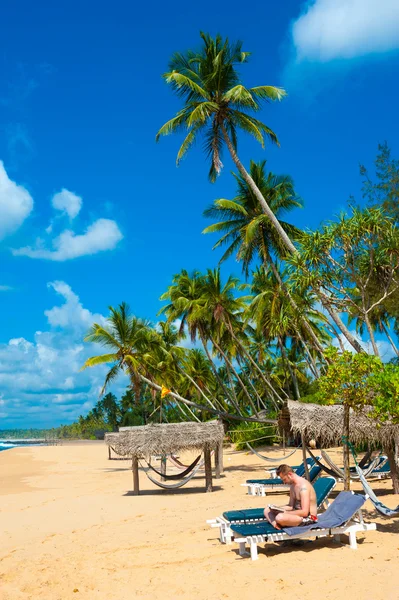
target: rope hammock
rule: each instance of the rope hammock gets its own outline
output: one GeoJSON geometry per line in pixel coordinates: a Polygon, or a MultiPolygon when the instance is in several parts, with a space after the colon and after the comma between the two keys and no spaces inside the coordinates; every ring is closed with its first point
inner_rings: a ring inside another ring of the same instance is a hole
{"type": "MultiPolygon", "coordinates": [[[[270,462],[281,462],[282,458],[271,458],[264,455],[263,455],[255,450],[247,441],[246,443],[247,447],[258,457],[263,460],[270,462]]],[[[285,461],[285,459],[293,455],[298,449],[299,448],[295,448],[294,450],[287,455],[283,457],[285,461]]]]}
{"type": "Polygon", "coordinates": [[[194,461],[193,463],[186,468],[183,472],[177,474],[169,475],[165,474],[167,473],[163,473],[154,468],[151,464],[146,461],[145,461],[149,469],[153,471],[161,477],[167,480],[178,480],[183,478],[187,475],[193,470],[200,460],[201,459],[201,455],[199,455],[194,461]]]}
{"type": "Polygon", "coordinates": [[[186,469],[188,466],[189,465],[185,465],[178,460],[179,459],[172,454],[168,456],[168,458],[173,465],[178,468],[182,469],[186,469]]]}
{"type": "MultiPolygon", "coordinates": [[[[343,470],[334,463],[326,452],[322,450],[321,453],[324,460],[325,460],[332,470],[335,470],[337,476],[344,479],[345,475],[343,470]]],[[[362,470],[362,473],[365,478],[374,470],[376,466],[381,464],[381,457],[377,456],[369,465],[366,469],[362,470]]],[[[351,479],[358,480],[358,475],[351,474],[351,479]]]]}
{"type": "MultiPolygon", "coordinates": [[[[318,466],[329,475],[335,478],[337,477],[344,480],[344,471],[337,466],[331,459],[325,451],[321,450],[322,457],[327,463],[330,466],[328,467],[324,464],[316,457],[314,455],[308,447],[307,450],[309,454],[315,461],[318,466]]],[[[378,455],[370,464],[367,469],[361,471],[364,477],[367,477],[374,469],[376,464],[380,461],[380,457],[378,455]]],[[[353,475],[349,478],[356,480],[358,479],[358,476],[353,476],[353,475]]]]}
{"type": "Polygon", "coordinates": [[[315,456],[314,455],[308,447],[306,449],[309,454],[314,460],[317,465],[325,472],[329,475],[335,478],[337,477],[337,472],[327,467],[315,456]]]}
{"type": "MultiPolygon", "coordinates": [[[[150,481],[156,485],[164,489],[171,490],[176,489],[182,487],[189,481],[193,478],[199,469],[202,465],[202,461],[199,461],[200,456],[196,460],[198,461],[189,474],[184,478],[174,484],[168,484],[155,479],[151,476],[149,472],[149,468],[141,468],[145,473],[150,481]]],[[[163,478],[166,475],[161,474],[163,478]]]]}
{"type": "Polygon", "coordinates": [[[361,482],[364,490],[373,504],[377,511],[384,516],[392,518],[393,517],[399,516],[399,504],[395,509],[391,509],[381,502],[375,494],[373,490],[367,481],[362,470],[357,463],[354,449],[352,445],[348,440],[343,438],[343,442],[347,444],[352,453],[355,463],[356,470],[358,474],[360,482],[361,482]]]}

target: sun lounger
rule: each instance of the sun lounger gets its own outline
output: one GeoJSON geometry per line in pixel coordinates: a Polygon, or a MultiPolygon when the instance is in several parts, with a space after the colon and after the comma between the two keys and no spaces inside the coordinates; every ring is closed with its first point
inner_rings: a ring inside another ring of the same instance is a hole
{"type": "MultiPolygon", "coordinates": [[[[272,491],[286,490],[289,489],[289,484],[284,484],[281,478],[273,478],[269,479],[255,479],[247,480],[245,484],[240,484],[244,487],[247,487],[248,493],[250,495],[255,495],[266,496],[266,493],[272,491]]],[[[321,468],[318,466],[313,466],[309,472],[310,481],[313,482],[319,476],[321,472],[321,468]]],[[[297,471],[298,476],[303,476],[303,473],[297,471]]]]}
{"type": "Polygon", "coordinates": [[[368,478],[376,478],[381,479],[389,477],[391,474],[391,469],[389,461],[386,459],[383,463],[372,471],[368,476],[368,478]]]}
{"type": "Polygon", "coordinates": [[[357,549],[356,532],[376,530],[376,523],[364,523],[361,509],[368,496],[349,492],[341,492],[325,512],[319,516],[317,523],[299,527],[285,528],[281,530],[276,529],[267,522],[261,522],[249,524],[231,524],[234,536],[234,541],[239,544],[239,556],[250,556],[252,560],[258,559],[258,544],[272,542],[279,542],[297,539],[327,537],[333,536],[336,541],[340,541],[340,535],[345,534],[349,535],[349,542],[352,549],[357,549]],[[250,552],[245,551],[248,544],[250,552]]]}
{"type": "MultiPolygon", "coordinates": [[[[305,474],[305,470],[304,465],[302,462],[301,465],[296,465],[291,467],[299,476],[303,476],[305,474]]],[[[276,466],[272,468],[266,468],[265,470],[271,478],[276,478],[277,476],[276,472],[278,467],[276,466]]],[[[315,461],[312,457],[308,457],[306,460],[309,469],[310,469],[315,465],[315,461]]],[[[281,465],[284,461],[282,460],[281,465]]]]}
{"type": "MultiPolygon", "coordinates": [[[[244,523],[251,523],[265,521],[264,512],[264,508],[257,508],[253,509],[246,509],[224,512],[222,516],[214,519],[206,521],[213,527],[219,527],[219,538],[222,543],[231,543],[233,535],[231,528],[232,524],[244,523]]],[[[327,508],[329,504],[328,497],[336,484],[336,480],[331,477],[321,477],[314,484],[318,508],[322,507],[327,508]]]]}

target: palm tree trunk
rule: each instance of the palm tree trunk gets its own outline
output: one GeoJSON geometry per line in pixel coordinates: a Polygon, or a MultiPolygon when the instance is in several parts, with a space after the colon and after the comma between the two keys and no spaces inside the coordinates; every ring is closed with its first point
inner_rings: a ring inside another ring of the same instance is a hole
{"type": "Polygon", "coordinates": [[[289,360],[285,350],[283,342],[280,336],[278,336],[278,341],[283,359],[286,364],[290,374],[294,386],[294,390],[296,398],[294,399],[299,400],[300,400],[300,395],[298,383],[297,378],[292,368],[289,360]]]}
{"type": "Polygon", "coordinates": [[[268,205],[259,189],[242,164],[237,155],[226,130],[222,123],[221,127],[224,139],[231,155],[233,161],[246,182],[254,194],[261,206],[263,211],[269,218],[275,227],[280,236],[284,242],[285,246],[289,249],[290,253],[295,253],[296,249],[288,236],[280,224],[273,212],[268,205]]]}
{"type": "Polygon", "coordinates": [[[215,346],[218,351],[223,357],[227,365],[229,366],[240,385],[249,402],[252,409],[255,415],[257,415],[257,410],[250,395],[248,391],[231,362],[221,348],[214,339],[210,336],[211,343],[215,346]]]}
{"type": "Polygon", "coordinates": [[[339,316],[339,315],[330,305],[330,301],[327,295],[318,288],[314,291],[319,297],[324,308],[325,308],[336,325],[341,332],[354,349],[359,353],[363,353],[364,350],[356,338],[352,335],[339,316]]]}
{"type": "Polygon", "coordinates": [[[300,341],[305,351],[307,357],[307,361],[311,371],[312,371],[316,378],[320,378],[320,373],[318,368],[308,347],[307,344],[300,333],[297,329],[297,334],[300,341]]]}
{"type": "Polygon", "coordinates": [[[373,349],[374,355],[378,357],[380,357],[380,355],[377,344],[376,343],[373,329],[369,318],[367,314],[365,314],[364,317],[365,322],[370,338],[373,349]]]}
{"type": "MultiPolygon", "coordinates": [[[[344,442],[343,445],[343,451],[344,473],[344,490],[349,492],[350,488],[350,480],[349,445],[344,442]]],[[[344,411],[343,434],[344,438],[349,442],[350,425],[350,408],[348,404],[344,404],[344,411]]]]}
{"type": "Polygon", "coordinates": [[[393,349],[397,356],[399,356],[399,351],[389,333],[388,329],[382,321],[381,319],[380,322],[381,327],[383,330],[393,349]]]}
{"type": "Polygon", "coordinates": [[[343,352],[345,351],[344,343],[343,345],[341,337],[335,328],[331,323],[328,324],[328,328],[330,328],[334,334],[339,344],[342,353],[343,352]]]}
{"type": "MultiPolygon", "coordinates": [[[[237,155],[226,130],[222,123],[221,128],[223,136],[234,163],[244,179],[253,192],[260,204],[264,213],[268,216],[281,238],[287,248],[292,255],[298,252],[294,245],[280,224],[273,212],[268,205],[259,189],[242,164],[237,155]]],[[[359,353],[364,352],[361,346],[344,324],[337,313],[332,307],[328,305],[328,297],[318,288],[313,289],[320,298],[324,306],[340,330],[355,350],[359,353]]]]}
{"type": "Polygon", "coordinates": [[[385,448],[386,454],[388,458],[391,469],[391,474],[393,489],[394,494],[399,494],[399,471],[398,466],[396,462],[396,454],[395,445],[385,448]]]}
{"type": "MultiPolygon", "coordinates": [[[[278,399],[282,403],[284,403],[282,399],[274,389],[271,383],[267,380],[259,366],[236,336],[230,323],[229,324],[229,329],[232,336],[236,343],[244,354],[255,368],[260,375],[262,380],[265,384],[278,399]]],[[[275,406],[276,410],[279,410],[279,408],[275,402],[274,398],[271,398],[275,406]]]]}
{"type": "MultiPolygon", "coordinates": [[[[215,410],[208,406],[201,405],[189,400],[174,392],[168,394],[176,400],[181,402],[187,406],[192,407],[198,410],[210,412],[215,414],[226,421],[233,420],[241,422],[272,423],[270,424],[277,425],[277,419],[261,419],[239,415],[235,415],[225,412],[215,410]]],[[[158,391],[162,391],[162,387],[139,373],[139,378],[150,386],[158,391]]]]}
{"type": "MultiPolygon", "coordinates": [[[[217,381],[221,387],[221,388],[226,395],[229,400],[233,400],[230,396],[230,392],[225,386],[218,373],[216,366],[215,366],[208,350],[205,338],[201,330],[199,333],[202,344],[211,366],[213,372],[217,381]]],[[[233,394],[234,398],[233,404],[236,405],[236,409],[239,410],[237,401],[234,390],[230,391],[233,394]]]]}
{"type": "Polygon", "coordinates": [[[295,313],[303,324],[306,330],[309,334],[314,344],[316,349],[318,350],[322,357],[324,357],[324,350],[310,324],[304,315],[302,315],[300,310],[289,290],[281,278],[277,268],[266,249],[265,248],[270,265],[272,269],[273,273],[279,284],[281,288],[287,296],[293,308],[295,313]]]}

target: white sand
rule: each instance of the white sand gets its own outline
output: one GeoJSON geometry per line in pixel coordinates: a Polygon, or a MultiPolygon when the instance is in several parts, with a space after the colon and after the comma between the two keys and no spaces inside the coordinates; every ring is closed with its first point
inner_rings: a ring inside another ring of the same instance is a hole
{"type": "MultiPolygon", "coordinates": [[[[359,600],[398,600],[399,596],[399,519],[383,520],[377,516],[370,503],[366,504],[365,518],[378,522],[378,531],[358,535],[358,551],[322,539],[299,548],[283,548],[271,544],[259,551],[259,560],[255,562],[239,557],[236,545],[228,546],[219,544],[216,530],[206,525],[205,520],[221,514],[224,510],[264,506],[269,500],[247,496],[240,484],[248,478],[262,477],[265,464],[253,455],[227,450],[225,456],[225,475],[219,480],[214,480],[215,492],[204,494],[204,477],[198,475],[185,487],[171,494],[154,487],[142,473],[139,481],[143,492],[138,498],[131,495],[132,477],[129,462],[107,461],[107,448],[101,443],[51,447],[18,448],[0,453],[0,600],[36,599],[67,600],[71,598],[118,600],[137,598],[167,600],[176,598],[205,599],[247,599],[251,598],[320,600],[351,596],[359,600]]],[[[394,508],[398,503],[398,497],[392,494],[391,480],[374,484],[383,502],[394,508]]],[[[284,502],[285,494],[272,494],[272,501],[284,502]]],[[[299,451],[287,461],[293,464],[301,459],[299,451]]],[[[188,461],[195,455],[182,457],[188,461]]]]}

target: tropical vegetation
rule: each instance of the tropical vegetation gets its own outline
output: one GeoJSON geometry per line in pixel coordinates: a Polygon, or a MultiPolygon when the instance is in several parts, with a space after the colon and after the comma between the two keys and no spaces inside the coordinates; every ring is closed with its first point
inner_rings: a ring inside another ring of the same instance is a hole
{"type": "MultiPolygon", "coordinates": [[[[287,399],[323,401],[323,384],[348,350],[362,358],[350,361],[355,391],[366,361],[380,383],[374,397],[375,419],[397,419],[393,410],[399,368],[394,362],[384,371],[379,370],[388,346],[397,359],[399,355],[395,338],[399,331],[399,234],[398,230],[399,162],[392,158],[387,143],[378,147],[375,179],[363,165],[360,169],[363,195],[362,207],[352,197],[345,212],[314,231],[302,231],[293,223],[295,211],[304,205],[290,175],[269,172],[266,161],[250,161],[248,170],[238,156],[239,132],[250,133],[263,147],[265,140],[278,145],[277,134],[257,116],[264,102],[284,100],[285,90],[272,85],[244,86],[240,70],[251,54],[242,50],[242,44],[201,33],[201,48],[174,54],[164,78],[183,104],[179,111],[160,128],[156,138],[183,131],[185,136],[177,155],[178,164],[196,140],[201,137],[210,163],[209,179],[213,182],[223,169],[222,155],[226,147],[235,166],[236,193],[233,198],[218,198],[203,213],[213,222],[203,232],[217,236],[213,248],[224,250],[217,267],[202,271],[181,269],[161,297],[160,321],[155,325],[132,314],[126,302],[111,308],[107,324],[93,324],[85,339],[99,350],[82,368],[108,364],[103,393],[122,372],[130,378],[130,392],[138,415],[144,399],[151,397],[157,417],[167,420],[169,413],[188,420],[221,418],[227,427],[258,428],[250,423],[275,423],[276,415],[287,399]],[[243,279],[224,275],[221,265],[233,256],[242,267],[243,279]],[[383,376],[388,383],[386,396],[381,383],[383,376]]],[[[344,387],[334,395],[335,401],[351,406],[344,387]]]]}

